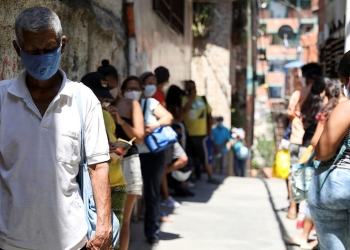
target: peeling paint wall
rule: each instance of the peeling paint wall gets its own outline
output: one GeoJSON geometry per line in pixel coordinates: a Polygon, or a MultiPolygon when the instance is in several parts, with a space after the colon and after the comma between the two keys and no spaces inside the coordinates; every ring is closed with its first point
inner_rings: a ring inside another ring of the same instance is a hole
{"type": "Polygon", "coordinates": [[[192,34],[191,30],[192,16],[192,0],[185,0],[185,10],[184,14],[185,18],[184,25],[184,35],[178,34],[167,25],[156,13],[153,9],[153,0],[140,0],[134,2],[136,40],[137,46],[136,71],[138,75],[146,71],[154,71],[155,68],[161,65],[168,68],[170,72],[170,84],[180,84],[182,81],[190,78],[191,70],[191,62],[192,34]]]}
{"type": "Polygon", "coordinates": [[[231,31],[232,9],[232,0],[222,0],[213,4],[213,13],[211,21],[210,30],[208,36],[203,38],[194,40],[194,55],[192,59],[192,63],[191,70],[192,78],[196,83],[198,95],[206,95],[207,99],[213,110],[212,113],[213,117],[224,116],[224,121],[226,127],[231,127],[231,98],[232,90],[230,73],[231,53],[231,31]]]}
{"type": "Polygon", "coordinates": [[[89,72],[94,71],[100,66],[102,59],[108,59],[118,70],[121,77],[125,77],[127,73],[127,65],[125,53],[126,37],[123,21],[123,0],[63,0],[59,1],[55,0],[17,0],[15,4],[13,0],[0,0],[0,28],[2,37],[0,40],[0,80],[16,77],[23,68],[21,60],[16,54],[12,46],[12,42],[15,38],[14,23],[17,16],[21,11],[29,7],[40,5],[48,7],[57,13],[61,20],[63,30],[63,34],[67,36],[68,42],[65,53],[62,56],[61,67],[67,74],[68,78],[75,80],[80,80],[83,75],[89,72]]]}

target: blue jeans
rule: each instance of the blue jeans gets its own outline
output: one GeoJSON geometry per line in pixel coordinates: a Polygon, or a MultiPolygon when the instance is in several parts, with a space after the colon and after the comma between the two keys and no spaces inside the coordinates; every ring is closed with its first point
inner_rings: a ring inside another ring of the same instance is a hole
{"type": "Polygon", "coordinates": [[[238,159],[235,155],[234,160],[234,175],[238,177],[243,177],[245,176],[246,160],[242,160],[238,159]]]}
{"type": "Polygon", "coordinates": [[[312,180],[309,190],[308,202],[312,218],[316,228],[319,243],[319,249],[324,250],[341,250],[350,249],[350,173],[350,169],[335,168],[329,175],[320,192],[319,189],[319,184],[327,174],[327,172],[321,169],[317,170],[312,180]]]}

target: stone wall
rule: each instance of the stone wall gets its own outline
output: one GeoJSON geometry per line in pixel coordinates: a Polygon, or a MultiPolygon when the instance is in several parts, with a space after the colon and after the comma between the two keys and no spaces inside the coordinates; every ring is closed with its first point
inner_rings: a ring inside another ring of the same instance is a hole
{"type": "Polygon", "coordinates": [[[135,63],[136,69],[136,74],[139,75],[146,71],[154,71],[155,68],[162,65],[170,70],[170,84],[176,84],[181,85],[182,81],[190,78],[191,71],[190,67],[191,63],[192,33],[191,34],[192,12],[192,0],[185,0],[185,10],[184,14],[185,18],[184,23],[184,34],[179,34],[170,28],[153,9],[153,1],[151,0],[134,1],[135,24],[136,42],[136,50],[137,50],[135,63]]]}
{"type": "Polygon", "coordinates": [[[192,59],[191,73],[192,79],[196,82],[198,95],[206,95],[207,99],[213,110],[212,114],[214,117],[223,116],[225,125],[231,128],[231,91],[230,72],[231,50],[231,31],[232,9],[232,0],[222,0],[215,3],[213,3],[213,13],[211,21],[211,28],[207,37],[200,39],[196,39],[194,42],[194,55],[192,59]]]}
{"type": "Polygon", "coordinates": [[[57,13],[61,20],[63,30],[63,34],[67,36],[68,42],[65,52],[62,57],[61,68],[66,71],[68,78],[75,80],[80,80],[82,76],[88,72],[95,71],[100,64],[102,59],[108,59],[112,65],[116,66],[122,78],[127,72],[127,67],[124,50],[126,43],[126,38],[123,20],[123,1],[107,0],[64,0],[60,1],[50,0],[18,0],[15,4],[10,0],[0,0],[0,17],[7,17],[5,18],[0,18],[0,26],[2,37],[0,41],[0,80],[15,77],[23,68],[21,60],[16,54],[12,46],[12,42],[15,38],[14,24],[16,16],[23,10],[29,7],[40,5],[48,7],[57,13]]]}

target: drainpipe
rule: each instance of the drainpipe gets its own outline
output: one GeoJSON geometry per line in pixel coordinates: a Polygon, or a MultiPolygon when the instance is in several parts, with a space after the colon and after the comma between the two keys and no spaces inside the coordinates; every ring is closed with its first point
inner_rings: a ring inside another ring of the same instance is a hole
{"type": "MultiPolygon", "coordinates": [[[[252,10],[252,5],[251,1],[248,1],[247,6],[247,62],[246,75],[247,93],[246,100],[247,104],[246,115],[247,113],[246,122],[246,134],[247,146],[251,149],[253,142],[253,136],[252,131],[253,133],[254,116],[252,113],[252,107],[254,106],[253,95],[253,78],[252,55],[252,14],[251,16],[252,10]]],[[[248,158],[246,164],[247,174],[251,172],[251,158],[248,158]]]]}
{"type": "Polygon", "coordinates": [[[345,40],[344,53],[348,52],[350,49],[350,0],[346,0],[346,9],[345,16],[346,14],[345,21],[345,40]]]}
{"type": "Polygon", "coordinates": [[[136,43],[135,30],[134,9],[134,0],[126,0],[125,3],[126,21],[127,27],[128,45],[127,43],[128,51],[128,75],[136,75],[136,43]]]}

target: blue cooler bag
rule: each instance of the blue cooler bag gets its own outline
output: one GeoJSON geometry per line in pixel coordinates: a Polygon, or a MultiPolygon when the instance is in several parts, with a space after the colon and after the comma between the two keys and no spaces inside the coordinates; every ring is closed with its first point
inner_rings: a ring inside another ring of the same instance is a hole
{"type": "MultiPolygon", "coordinates": [[[[158,127],[150,134],[144,139],[144,142],[153,154],[161,151],[170,146],[176,143],[177,141],[178,136],[171,126],[163,126],[165,127],[159,126],[161,127],[158,127]]],[[[143,103],[143,115],[145,120],[146,120],[146,116],[150,115],[150,111],[146,113],[148,101],[148,97],[143,103]]]]}
{"type": "Polygon", "coordinates": [[[166,126],[164,127],[159,127],[155,129],[152,133],[145,138],[145,142],[151,152],[156,153],[161,151],[165,149],[165,148],[174,144],[177,142],[177,134],[170,126],[166,126]]]}

